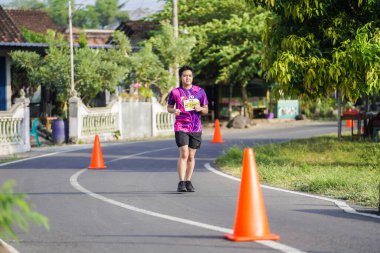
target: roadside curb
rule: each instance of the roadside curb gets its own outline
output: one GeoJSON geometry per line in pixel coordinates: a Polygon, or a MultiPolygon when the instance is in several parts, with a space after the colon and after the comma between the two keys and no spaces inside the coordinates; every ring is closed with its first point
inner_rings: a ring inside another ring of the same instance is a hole
{"type": "Polygon", "coordinates": [[[0,241],[0,253],[19,253],[15,248],[8,244],[4,241],[1,238],[0,241]]]}
{"type": "MultiPolygon", "coordinates": [[[[288,193],[306,197],[313,198],[330,202],[334,203],[337,207],[347,213],[357,215],[373,218],[378,219],[380,219],[380,215],[373,214],[360,212],[356,210],[350,206],[344,201],[325,197],[306,193],[289,190],[284,189],[270,186],[262,185],[260,186],[263,188],[288,193]]],[[[207,170],[211,172],[224,177],[230,179],[241,182],[241,179],[227,174],[221,171],[214,168],[209,164],[211,163],[207,163],[203,165],[207,170]]]]}

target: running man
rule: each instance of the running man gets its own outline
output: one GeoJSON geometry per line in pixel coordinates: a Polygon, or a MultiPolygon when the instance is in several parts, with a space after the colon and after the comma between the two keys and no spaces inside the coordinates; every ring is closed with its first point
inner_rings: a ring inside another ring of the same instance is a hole
{"type": "Polygon", "coordinates": [[[169,95],[167,110],[167,112],[176,114],[174,127],[176,143],[179,149],[179,157],[177,165],[179,180],[177,191],[180,192],[194,192],[195,190],[191,182],[191,179],[195,164],[195,152],[200,148],[202,131],[201,118],[201,114],[206,115],[208,112],[208,100],[205,91],[201,88],[192,84],[193,80],[193,69],[188,66],[184,66],[179,69],[179,74],[181,81],[181,87],[174,88],[169,95]]]}

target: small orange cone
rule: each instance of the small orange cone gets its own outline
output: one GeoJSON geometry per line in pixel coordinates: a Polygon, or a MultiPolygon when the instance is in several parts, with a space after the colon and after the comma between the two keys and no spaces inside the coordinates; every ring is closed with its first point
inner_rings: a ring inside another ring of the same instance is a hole
{"type": "Polygon", "coordinates": [[[212,141],[210,142],[215,143],[224,143],[224,141],[222,139],[220,128],[219,120],[217,118],[215,121],[214,136],[212,141]]]}
{"type": "MultiPolygon", "coordinates": [[[[346,127],[349,128],[353,127],[353,120],[346,120],[346,127]]],[[[350,108],[349,107],[346,113],[349,115],[352,115],[352,109],[350,108]]]]}
{"type": "Polygon", "coordinates": [[[96,134],[92,153],[92,157],[91,162],[88,168],[91,169],[105,169],[106,167],[104,164],[104,162],[102,152],[98,135],[96,134]]]}
{"type": "Polygon", "coordinates": [[[246,148],[244,151],[243,168],[242,172],[240,189],[236,214],[233,234],[226,234],[224,238],[234,241],[244,241],[267,240],[278,240],[281,238],[277,235],[270,233],[262,192],[260,186],[258,173],[256,168],[256,164],[253,151],[251,148],[246,148]]]}
{"type": "Polygon", "coordinates": [[[346,120],[346,126],[347,128],[351,128],[353,125],[353,121],[351,120],[346,120]]]}

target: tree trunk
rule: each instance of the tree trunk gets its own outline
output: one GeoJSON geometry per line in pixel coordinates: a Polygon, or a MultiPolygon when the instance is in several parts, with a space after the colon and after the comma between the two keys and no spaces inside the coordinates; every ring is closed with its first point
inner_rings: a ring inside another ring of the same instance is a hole
{"type": "Polygon", "coordinates": [[[232,99],[233,85],[234,84],[230,83],[229,90],[229,103],[228,108],[229,116],[229,120],[233,119],[232,118],[232,108],[231,101],[232,99]]]}
{"type": "Polygon", "coordinates": [[[243,104],[243,116],[245,116],[246,118],[247,114],[247,110],[248,96],[246,86],[241,86],[242,97],[243,101],[242,100],[243,104]]]}
{"type": "Polygon", "coordinates": [[[342,138],[341,137],[341,133],[342,125],[341,117],[342,101],[340,89],[337,90],[338,107],[338,139],[342,138]]]}

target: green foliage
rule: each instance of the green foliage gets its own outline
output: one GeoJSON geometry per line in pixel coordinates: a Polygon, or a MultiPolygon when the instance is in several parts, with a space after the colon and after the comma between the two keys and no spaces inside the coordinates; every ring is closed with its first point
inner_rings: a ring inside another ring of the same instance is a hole
{"type": "Polygon", "coordinates": [[[265,4],[275,15],[267,20],[267,26],[264,37],[266,48],[263,64],[268,73],[268,79],[272,79],[278,83],[274,95],[280,96],[284,94],[292,96],[322,97],[328,95],[336,89],[340,89],[342,96],[354,101],[362,94],[372,94],[380,89],[379,74],[379,61],[380,53],[378,44],[380,23],[380,2],[376,1],[304,0],[300,1],[286,0],[282,1],[264,0],[252,0],[248,2],[265,4]]]}
{"type": "MultiPolygon", "coordinates": [[[[129,78],[129,83],[140,83],[146,85],[155,84],[160,89],[161,97],[161,103],[171,89],[175,86],[175,75],[177,75],[176,71],[168,71],[175,68],[175,63],[182,65],[186,63],[191,58],[191,50],[195,43],[195,39],[190,36],[179,36],[177,39],[174,35],[173,27],[168,22],[163,22],[159,31],[154,34],[149,40],[145,41],[141,44],[141,49],[132,55],[130,60],[132,69],[129,78]]],[[[152,96],[151,91],[147,91],[148,98],[152,96]]]]}
{"type": "Polygon", "coordinates": [[[49,15],[54,21],[57,25],[62,26],[67,26],[68,24],[68,0],[48,0],[48,6],[47,8],[49,15]]]}
{"type": "MultiPolygon", "coordinates": [[[[94,10],[97,14],[100,26],[102,27],[128,19],[128,15],[126,11],[120,11],[118,7],[118,0],[97,0],[95,4],[95,8],[94,10]]],[[[89,12],[92,9],[88,9],[89,12]]]]}
{"type": "MultiPolygon", "coordinates": [[[[249,11],[249,7],[244,1],[230,0],[226,0],[222,1],[218,0],[199,0],[195,1],[189,0],[178,0],[178,17],[180,25],[184,27],[187,26],[196,26],[205,24],[214,20],[223,20],[227,19],[232,15],[239,15],[248,11],[249,11]]],[[[172,1],[167,1],[166,5],[162,11],[152,16],[153,19],[160,20],[171,20],[172,16],[172,1]]]]}
{"type": "Polygon", "coordinates": [[[147,99],[150,98],[152,98],[154,95],[153,91],[146,85],[145,87],[144,85],[140,87],[139,90],[139,96],[140,96],[147,99]]]}
{"type": "Polygon", "coordinates": [[[173,63],[175,62],[181,65],[185,64],[189,60],[191,56],[191,50],[195,44],[195,38],[191,36],[186,36],[182,35],[177,38],[175,37],[173,27],[167,22],[163,22],[161,25],[161,29],[159,33],[156,34],[149,39],[149,43],[151,43],[154,51],[158,56],[161,62],[164,64],[165,68],[174,67],[173,63]]]}
{"type": "Polygon", "coordinates": [[[80,8],[75,10],[73,13],[73,25],[78,27],[85,28],[96,28],[100,27],[99,17],[97,12],[95,6],[91,5],[89,5],[84,8],[80,8]]]}
{"type": "Polygon", "coordinates": [[[316,119],[325,118],[334,119],[337,115],[334,114],[334,112],[337,108],[337,103],[336,99],[329,97],[324,98],[324,97],[316,99],[310,99],[305,97],[305,98],[300,99],[300,103],[301,113],[305,115],[306,115],[307,118],[316,119]]]}
{"type": "Polygon", "coordinates": [[[47,41],[46,36],[44,34],[36,32],[34,32],[23,27],[21,30],[23,38],[28,42],[35,43],[46,43],[47,41]]]}
{"type": "MultiPolygon", "coordinates": [[[[74,67],[75,71],[75,88],[78,92],[84,103],[88,105],[95,96],[101,91],[106,89],[113,92],[117,84],[125,79],[129,71],[129,56],[128,54],[131,50],[128,39],[120,32],[116,32],[114,36],[115,47],[107,50],[103,49],[92,49],[85,47],[75,49],[74,67]]],[[[60,116],[64,118],[71,87],[70,80],[70,52],[68,44],[62,37],[55,38],[55,34],[49,32],[48,41],[49,47],[44,58],[34,52],[20,51],[15,51],[11,53],[12,60],[17,67],[26,71],[30,83],[35,84],[44,85],[56,91],[56,102],[58,102],[60,116]]]]}
{"type": "MultiPolygon", "coordinates": [[[[118,5],[118,0],[97,0],[94,5],[86,5],[79,8],[75,8],[74,0],[72,1],[73,25],[83,28],[103,28],[107,26],[112,25],[121,21],[128,20],[128,13],[125,11],[119,10],[118,5]]],[[[67,26],[68,14],[68,0],[48,0],[48,6],[47,8],[50,15],[57,24],[61,26],[67,26]]]]}
{"type": "Polygon", "coordinates": [[[88,42],[87,41],[86,34],[85,32],[81,32],[79,35],[78,40],[79,47],[82,48],[87,47],[88,42]]]}
{"type": "Polygon", "coordinates": [[[218,20],[214,20],[201,26],[191,27],[190,31],[196,34],[198,42],[197,46],[194,50],[194,61],[198,63],[198,68],[213,75],[216,83],[226,83],[231,82],[245,86],[255,77],[262,77],[263,73],[260,63],[263,55],[263,43],[259,40],[264,28],[264,22],[269,13],[262,9],[253,15],[246,13],[242,15],[232,15],[229,19],[222,21],[218,20]]]}
{"type": "Polygon", "coordinates": [[[14,193],[13,188],[16,182],[12,181],[7,181],[1,186],[0,191],[0,237],[4,239],[11,238],[18,239],[15,230],[14,231],[15,226],[26,232],[29,230],[29,223],[31,222],[35,224],[43,227],[48,230],[49,229],[48,220],[49,219],[35,211],[32,211],[30,206],[27,201],[27,195],[20,193],[14,193]]]}
{"type": "MultiPolygon", "coordinates": [[[[201,0],[197,1],[183,0],[179,0],[178,5],[179,12],[180,31],[189,31],[189,34],[196,37],[196,44],[192,51],[192,57],[191,61],[195,68],[198,79],[212,83],[216,83],[227,84],[231,82],[235,84],[244,86],[255,77],[263,77],[263,72],[260,63],[263,56],[263,44],[261,41],[261,35],[265,27],[265,21],[271,14],[263,8],[253,8],[244,1],[234,0],[221,1],[215,0],[201,0]]],[[[162,12],[153,17],[160,20],[170,19],[172,7],[169,1],[162,12]]]]}
{"type": "Polygon", "coordinates": [[[144,47],[143,47],[137,52],[132,55],[131,60],[132,69],[131,74],[131,81],[137,83],[147,84],[147,85],[151,84],[155,84],[161,88],[161,90],[169,90],[169,73],[165,70],[164,66],[157,55],[153,53],[152,48],[152,43],[145,43],[144,47]]]}
{"type": "MultiPolygon", "coordinates": [[[[327,136],[301,140],[296,140],[285,143],[275,143],[258,146],[254,148],[258,171],[262,182],[266,184],[299,191],[304,191],[346,200],[356,204],[372,207],[377,207],[378,203],[378,189],[380,174],[380,146],[371,141],[357,142],[350,141],[351,138],[339,140],[335,137],[327,136]]],[[[234,147],[225,152],[216,162],[218,166],[232,174],[240,176],[243,157],[243,149],[238,147],[234,147]]]]}

